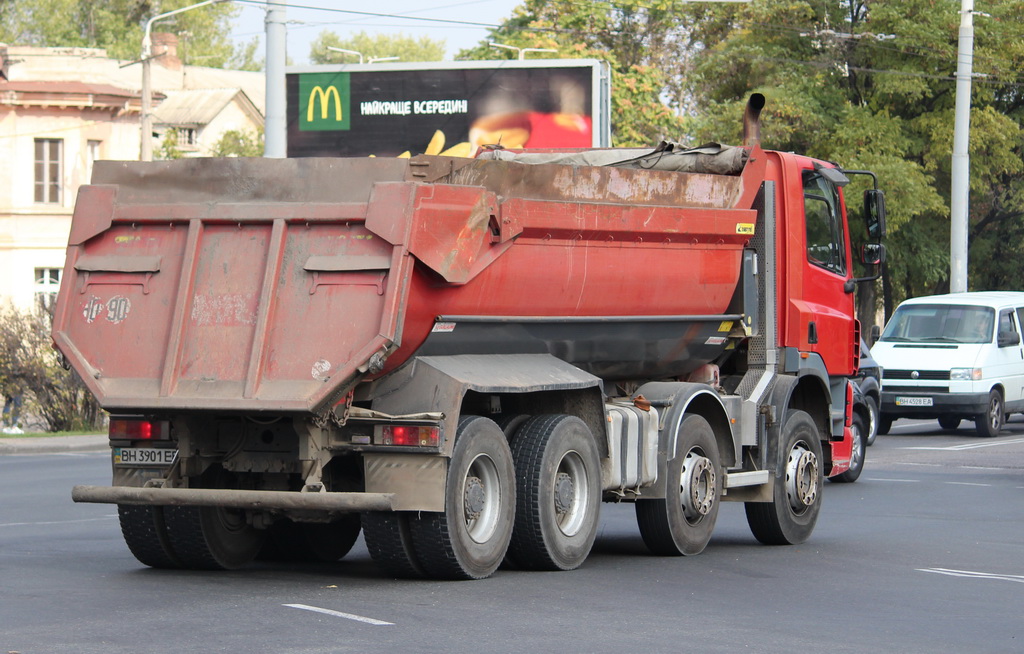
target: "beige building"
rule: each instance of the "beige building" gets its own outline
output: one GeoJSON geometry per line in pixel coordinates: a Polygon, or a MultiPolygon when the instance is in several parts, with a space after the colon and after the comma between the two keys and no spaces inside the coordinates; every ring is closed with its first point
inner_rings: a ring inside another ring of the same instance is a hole
{"type": "MultiPolygon", "coordinates": [[[[0,303],[9,302],[26,309],[38,301],[50,301],[58,288],[75,199],[79,186],[89,181],[93,162],[99,159],[138,160],[140,149],[141,65],[108,58],[104,50],[81,48],[43,48],[0,45],[0,303]]],[[[264,74],[182,65],[176,54],[173,35],[154,35],[154,63],[151,76],[154,93],[154,152],[168,129],[175,128],[180,151],[187,156],[204,156],[227,130],[252,131],[263,128],[264,74]]]]}

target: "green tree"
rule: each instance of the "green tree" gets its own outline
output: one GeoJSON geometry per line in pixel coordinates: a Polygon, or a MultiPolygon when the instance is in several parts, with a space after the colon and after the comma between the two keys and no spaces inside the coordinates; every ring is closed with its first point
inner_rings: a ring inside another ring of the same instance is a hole
{"type": "MultiPolygon", "coordinates": [[[[955,82],[949,74],[956,67],[959,3],[926,0],[824,1],[761,0],[730,10],[690,5],[679,16],[690,25],[689,46],[701,49],[687,86],[699,110],[689,125],[692,133],[707,136],[729,130],[720,117],[735,114],[750,92],[759,90],[768,97],[763,140],[773,148],[797,151],[840,162],[847,168],[870,168],[879,173],[888,197],[890,231],[888,277],[885,289],[886,315],[901,298],[948,290],[949,198],[955,82]]],[[[975,289],[1024,287],[1020,240],[1010,240],[1022,231],[1022,106],[1019,73],[1024,63],[1024,46],[1019,35],[1019,3],[1009,0],[988,0],[985,9],[992,18],[976,20],[974,70],[987,76],[974,84],[971,135],[970,287],[975,289]]],[[[861,302],[863,320],[872,302],[861,302]]]]}
{"type": "Polygon", "coordinates": [[[257,131],[237,130],[229,130],[224,133],[212,149],[211,156],[218,157],[261,157],[264,152],[264,146],[263,129],[257,131]]]}
{"type": "MultiPolygon", "coordinates": [[[[153,16],[194,4],[194,0],[109,0],[101,3],[94,0],[8,0],[0,5],[0,40],[10,44],[61,47],[92,47],[105,48],[110,56],[123,59],[139,58],[145,22],[153,16]]],[[[223,68],[236,52],[228,36],[231,20],[241,10],[232,3],[221,3],[198,8],[172,17],[154,24],[153,31],[168,31],[179,35],[179,55],[185,63],[223,68]]]]}
{"type": "Polygon", "coordinates": [[[310,61],[315,64],[351,63],[355,61],[352,55],[331,51],[329,47],[341,48],[361,53],[365,62],[370,58],[397,57],[403,62],[440,61],[445,57],[445,40],[436,40],[425,37],[416,38],[402,34],[369,34],[362,32],[348,38],[343,38],[325,29],[311,44],[310,61]]]}
{"type": "Polygon", "coordinates": [[[77,374],[62,367],[50,337],[52,316],[47,310],[23,311],[9,306],[0,307],[0,392],[6,396],[17,394],[23,396],[22,421],[40,421],[48,432],[98,429],[105,417],[94,397],[77,374]]]}

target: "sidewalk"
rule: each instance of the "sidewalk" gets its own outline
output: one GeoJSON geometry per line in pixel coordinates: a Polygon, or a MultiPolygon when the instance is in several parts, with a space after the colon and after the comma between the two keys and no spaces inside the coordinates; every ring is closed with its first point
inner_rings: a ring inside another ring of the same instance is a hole
{"type": "Polygon", "coordinates": [[[70,435],[46,437],[18,438],[0,437],[0,456],[12,454],[36,454],[78,452],[101,452],[110,450],[108,436],[104,434],[94,434],[92,435],[70,435]]]}

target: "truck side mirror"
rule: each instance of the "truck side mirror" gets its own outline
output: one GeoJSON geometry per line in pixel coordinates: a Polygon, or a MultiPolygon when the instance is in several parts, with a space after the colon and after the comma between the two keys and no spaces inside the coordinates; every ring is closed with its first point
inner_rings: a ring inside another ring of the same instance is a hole
{"type": "Polygon", "coordinates": [[[864,191],[864,218],[867,229],[868,241],[877,243],[882,241],[886,235],[886,227],[885,220],[886,216],[885,205],[884,192],[877,189],[869,189],[864,191]]]}
{"type": "Polygon", "coordinates": [[[880,243],[864,243],[861,248],[861,262],[866,265],[878,265],[884,262],[886,258],[886,253],[885,246],[880,243]]]}

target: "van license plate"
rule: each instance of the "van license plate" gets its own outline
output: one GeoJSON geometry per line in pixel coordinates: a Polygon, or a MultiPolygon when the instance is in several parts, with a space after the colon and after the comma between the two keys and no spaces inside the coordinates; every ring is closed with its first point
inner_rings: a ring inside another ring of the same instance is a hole
{"type": "Polygon", "coordinates": [[[901,397],[897,396],[894,403],[898,406],[922,406],[926,407],[933,406],[933,398],[929,397],[901,397]]]}
{"type": "Polygon", "coordinates": [[[113,449],[113,462],[114,466],[129,467],[155,466],[166,467],[173,463],[177,453],[177,449],[157,448],[137,448],[119,447],[113,449]]]}

